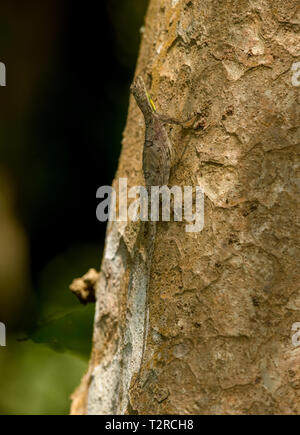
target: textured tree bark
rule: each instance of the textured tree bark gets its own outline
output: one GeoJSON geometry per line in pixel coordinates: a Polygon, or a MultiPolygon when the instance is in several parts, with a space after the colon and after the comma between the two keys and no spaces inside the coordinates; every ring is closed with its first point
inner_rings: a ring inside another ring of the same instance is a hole
{"type": "MultiPolygon", "coordinates": [[[[205,192],[205,226],[201,233],[187,233],[183,222],[159,222],[149,282],[147,265],[142,256],[140,223],[111,222],[108,227],[105,252],[98,286],[93,351],[89,371],[79,389],[74,395],[72,413],[114,414],[118,413],[141,414],[255,414],[300,413],[300,348],[292,344],[292,324],[300,321],[299,263],[299,200],[296,174],[300,134],[299,89],[293,73],[293,65],[300,57],[300,8],[297,0],[191,0],[150,0],[137,70],[144,78],[159,112],[180,119],[194,112],[200,113],[199,130],[183,130],[178,126],[168,129],[177,156],[186,147],[182,161],[172,171],[170,185],[202,186],[205,192]],[[148,320],[144,329],[145,312],[148,320]]],[[[144,130],[142,115],[131,97],[120,162],[114,185],[117,190],[119,177],[128,177],[129,187],[144,184],[141,165],[144,130]]]]}

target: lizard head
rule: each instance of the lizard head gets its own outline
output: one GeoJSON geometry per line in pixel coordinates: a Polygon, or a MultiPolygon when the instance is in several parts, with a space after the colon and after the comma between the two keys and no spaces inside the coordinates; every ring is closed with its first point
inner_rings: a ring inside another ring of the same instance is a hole
{"type": "Polygon", "coordinates": [[[144,114],[146,112],[150,112],[152,113],[156,111],[155,105],[154,104],[150,96],[147,91],[143,78],[141,76],[137,76],[132,84],[130,89],[138,105],[144,114]]]}

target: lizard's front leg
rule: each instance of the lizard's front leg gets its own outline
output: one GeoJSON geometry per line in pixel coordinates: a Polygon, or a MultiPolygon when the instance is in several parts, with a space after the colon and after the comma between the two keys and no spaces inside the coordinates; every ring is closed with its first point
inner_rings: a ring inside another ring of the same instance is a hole
{"type": "Polygon", "coordinates": [[[159,119],[162,122],[168,124],[172,124],[179,125],[183,128],[185,129],[189,129],[194,128],[194,124],[196,120],[198,114],[194,112],[194,113],[185,120],[181,121],[155,112],[155,114],[159,119]]]}

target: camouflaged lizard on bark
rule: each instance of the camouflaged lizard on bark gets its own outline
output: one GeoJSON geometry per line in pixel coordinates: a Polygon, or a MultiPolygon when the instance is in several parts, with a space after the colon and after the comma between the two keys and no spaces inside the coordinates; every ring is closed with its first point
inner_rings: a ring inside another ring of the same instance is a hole
{"type": "MultiPolygon", "coordinates": [[[[196,116],[194,115],[183,122],[157,113],[155,106],[150,96],[147,91],[143,78],[138,75],[131,87],[131,91],[135,99],[138,106],[143,114],[145,123],[145,139],[143,149],[143,157],[142,161],[143,171],[146,187],[148,194],[148,231],[144,234],[147,256],[146,260],[148,273],[148,288],[149,286],[151,265],[156,233],[156,222],[151,220],[150,210],[151,208],[151,187],[168,185],[169,181],[171,168],[175,163],[175,154],[166,130],[164,124],[174,124],[183,126],[196,116]]],[[[147,295],[146,310],[148,306],[148,291],[147,295]]],[[[145,319],[145,335],[146,333],[146,317],[145,319]]],[[[145,346],[145,337],[144,335],[144,348],[145,346]]],[[[188,125],[187,128],[192,128],[188,125]]]]}
{"type": "Polygon", "coordinates": [[[136,102],[143,114],[145,123],[145,139],[143,151],[143,171],[147,190],[151,189],[151,186],[159,186],[168,185],[170,175],[170,171],[175,159],[174,152],[166,130],[163,124],[174,124],[183,126],[195,116],[195,114],[190,118],[184,121],[180,121],[167,117],[156,112],[155,106],[146,89],[145,84],[141,76],[137,76],[131,87],[131,91],[135,98],[136,102]]]}

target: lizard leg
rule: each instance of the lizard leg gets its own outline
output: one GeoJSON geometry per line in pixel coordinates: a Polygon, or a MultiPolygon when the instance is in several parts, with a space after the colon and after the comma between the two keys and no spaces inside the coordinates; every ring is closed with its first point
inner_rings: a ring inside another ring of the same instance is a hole
{"type": "Polygon", "coordinates": [[[169,124],[174,124],[182,126],[182,128],[187,129],[193,128],[194,121],[196,120],[197,114],[195,112],[185,120],[182,121],[163,115],[156,112],[156,116],[164,123],[169,124]],[[193,123],[191,124],[187,124],[190,123],[192,121],[193,119],[193,123]]]}

